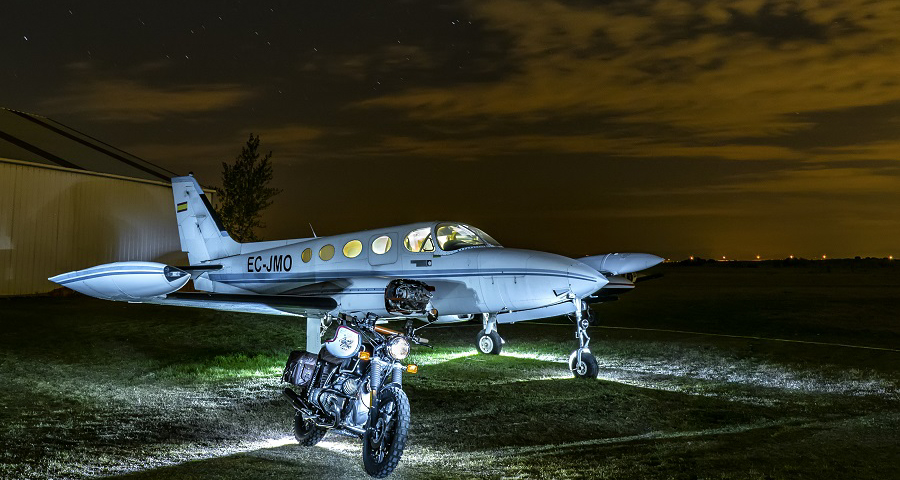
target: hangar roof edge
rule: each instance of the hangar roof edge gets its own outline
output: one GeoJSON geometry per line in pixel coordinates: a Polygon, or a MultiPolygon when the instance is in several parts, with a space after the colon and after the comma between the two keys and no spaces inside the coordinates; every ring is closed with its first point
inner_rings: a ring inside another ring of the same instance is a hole
{"type": "Polygon", "coordinates": [[[102,173],[122,177],[169,183],[169,179],[180,174],[154,164],[68,126],[47,117],[0,107],[0,158],[14,159],[36,165],[59,166],[83,173],[88,172],[102,173]]]}

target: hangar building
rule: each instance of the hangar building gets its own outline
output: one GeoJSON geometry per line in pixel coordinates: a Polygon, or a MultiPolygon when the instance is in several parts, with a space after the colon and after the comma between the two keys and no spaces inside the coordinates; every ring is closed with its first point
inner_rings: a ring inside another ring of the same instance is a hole
{"type": "Polygon", "coordinates": [[[115,261],[146,260],[182,264],[187,260],[181,252],[169,179],[176,174],[45,117],[0,108],[0,296],[46,293],[58,287],[46,278],[60,273],[115,261]]]}

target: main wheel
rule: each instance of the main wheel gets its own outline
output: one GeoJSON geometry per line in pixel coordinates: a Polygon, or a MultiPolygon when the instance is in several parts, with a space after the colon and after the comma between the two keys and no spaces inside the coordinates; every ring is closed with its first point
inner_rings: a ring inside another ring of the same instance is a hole
{"type": "Polygon", "coordinates": [[[576,349],[570,357],[569,364],[570,369],[575,377],[576,378],[596,379],[599,374],[599,366],[595,357],[590,353],[586,351],[582,351],[581,356],[581,362],[578,361],[578,352],[576,349]]]}
{"type": "Polygon", "coordinates": [[[366,431],[363,437],[363,461],[366,472],[374,478],[383,478],[391,474],[398,464],[406,444],[410,422],[410,410],[408,398],[404,391],[397,385],[390,385],[383,388],[378,397],[377,408],[370,411],[366,431]]]}
{"type": "Polygon", "coordinates": [[[305,420],[299,411],[295,413],[294,428],[294,436],[298,443],[303,446],[312,446],[317,444],[324,437],[327,432],[326,428],[315,425],[315,423],[310,420],[305,420]]]}
{"type": "Polygon", "coordinates": [[[498,354],[502,351],[503,340],[495,330],[488,334],[487,335],[482,329],[476,337],[476,345],[479,352],[485,354],[498,354]]]}

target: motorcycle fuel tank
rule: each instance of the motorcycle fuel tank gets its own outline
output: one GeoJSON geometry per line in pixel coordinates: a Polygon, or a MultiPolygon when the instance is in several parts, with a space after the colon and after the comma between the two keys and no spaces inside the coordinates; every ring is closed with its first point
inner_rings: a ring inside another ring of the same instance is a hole
{"type": "Polygon", "coordinates": [[[339,326],[334,337],[325,343],[326,350],[334,356],[342,359],[351,357],[355,355],[359,352],[361,345],[361,337],[359,333],[345,326],[339,326]]]}
{"type": "Polygon", "coordinates": [[[152,262],[117,262],[61,274],[50,278],[49,280],[89,296],[108,300],[135,301],[171,293],[183,287],[191,277],[188,273],[178,268],[152,262]]]}

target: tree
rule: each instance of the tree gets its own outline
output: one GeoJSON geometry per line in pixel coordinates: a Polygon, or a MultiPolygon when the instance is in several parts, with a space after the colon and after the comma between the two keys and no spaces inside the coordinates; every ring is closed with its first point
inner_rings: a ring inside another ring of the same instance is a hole
{"type": "Polygon", "coordinates": [[[246,144],[232,166],[223,161],[223,187],[216,189],[220,201],[216,209],[225,228],[237,242],[259,241],[254,229],[266,227],[261,221],[261,212],[273,203],[271,199],[282,190],[267,186],[273,177],[273,168],[270,160],[272,156],[271,151],[261,158],[259,152],[260,138],[251,133],[246,144]]]}

